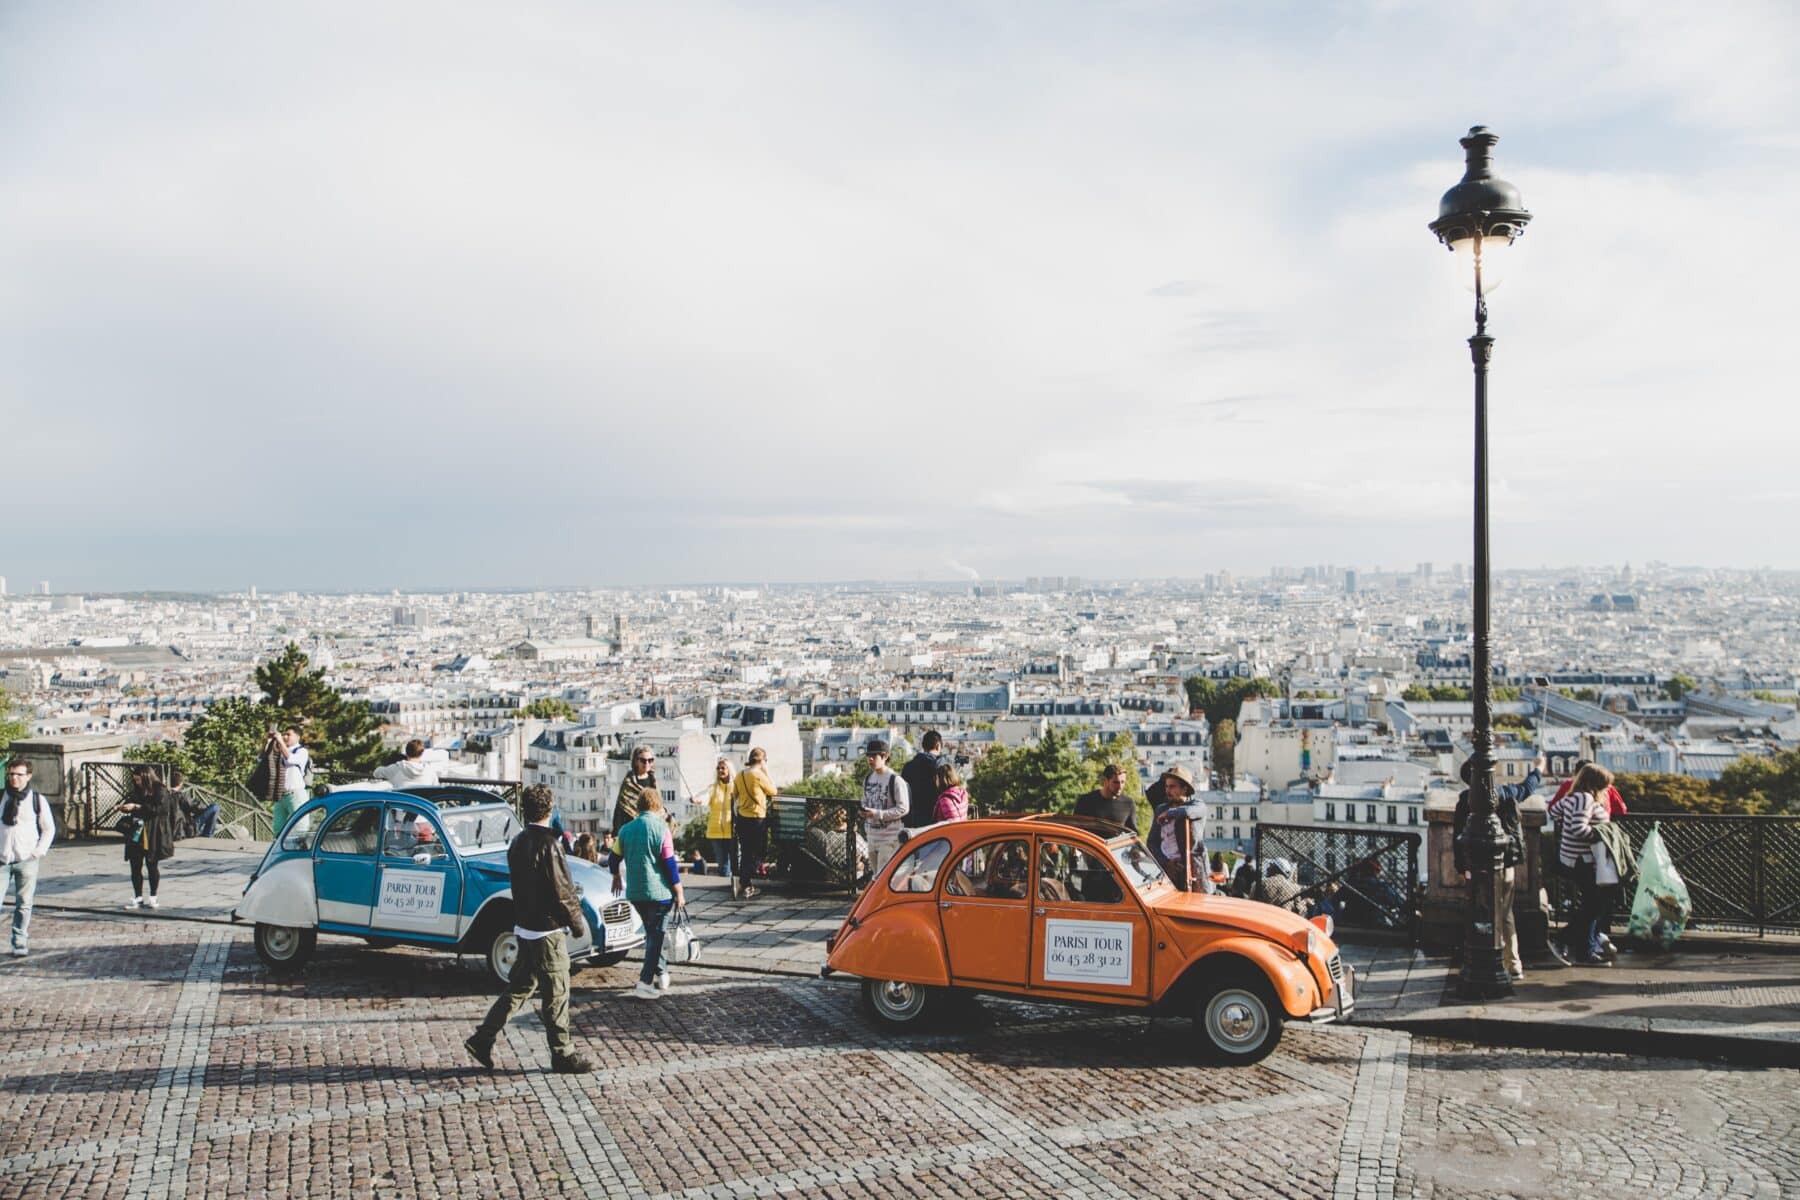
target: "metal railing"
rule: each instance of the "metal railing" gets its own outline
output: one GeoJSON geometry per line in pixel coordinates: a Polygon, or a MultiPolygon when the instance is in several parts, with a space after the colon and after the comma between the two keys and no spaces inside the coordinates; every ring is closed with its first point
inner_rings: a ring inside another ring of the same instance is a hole
{"type": "MultiPolygon", "coordinates": [[[[1638,855],[1652,828],[1660,827],[1662,840],[1686,886],[1693,906],[1689,927],[1727,932],[1800,932],[1800,817],[1729,815],[1629,814],[1613,819],[1638,855]]],[[[1562,874],[1557,864],[1558,842],[1553,825],[1545,827],[1545,877],[1554,915],[1561,920],[1573,908],[1577,892],[1572,881],[1562,874]]],[[[1627,884],[1612,914],[1620,924],[1629,916],[1636,882],[1627,884]]]]}
{"type": "MultiPolygon", "coordinates": [[[[170,770],[163,764],[124,761],[120,762],[89,762],[81,764],[77,785],[77,803],[71,814],[76,836],[90,836],[108,831],[120,817],[119,808],[131,791],[131,774],[140,769],[152,770],[167,789],[170,783],[170,770]]],[[[219,817],[213,836],[246,838],[261,841],[270,840],[272,812],[240,784],[209,785],[188,781],[183,789],[190,802],[219,805],[219,817]]]]}
{"type": "Polygon", "coordinates": [[[1259,823],[1255,828],[1254,857],[1260,871],[1273,859],[1287,859],[1295,865],[1295,879],[1310,910],[1331,911],[1337,926],[1398,931],[1416,937],[1420,909],[1419,834],[1259,823]]]}
{"type": "Polygon", "coordinates": [[[868,847],[862,832],[859,801],[779,795],[771,801],[766,862],[770,879],[799,884],[812,884],[854,890],[867,867],[868,847]]]}

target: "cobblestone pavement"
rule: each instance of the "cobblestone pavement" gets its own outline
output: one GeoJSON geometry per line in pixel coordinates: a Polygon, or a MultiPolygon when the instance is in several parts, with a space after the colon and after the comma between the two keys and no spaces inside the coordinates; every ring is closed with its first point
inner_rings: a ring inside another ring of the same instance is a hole
{"type": "Polygon", "coordinates": [[[521,1196],[720,1197],[1019,1196],[1525,1197],[1770,1196],[1800,1191],[1793,1074],[1677,1061],[1495,1050],[1364,1028],[1289,1029],[1277,1054],[1253,1069],[1218,1069],[1191,1060],[1187,1023],[982,1000],[928,1035],[878,1034],[857,1015],[855,989],[840,983],[690,970],[656,1003],[628,997],[628,968],[578,972],[572,1007],[577,1042],[605,1068],[591,1077],[553,1076],[536,1016],[517,1018],[498,1047],[498,1071],[474,1068],[460,1045],[493,996],[483,974],[446,956],[327,940],[304,974],[284,981],[264,971],[241,928],[130,917],[39,914],[30,959],[0,961],[0,1197],[521,1196]]]}

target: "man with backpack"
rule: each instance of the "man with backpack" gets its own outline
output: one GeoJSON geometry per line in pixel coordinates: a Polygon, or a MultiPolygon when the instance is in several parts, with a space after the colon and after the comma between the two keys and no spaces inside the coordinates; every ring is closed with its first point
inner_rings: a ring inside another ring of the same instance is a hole
{"type": "Polygon", "coordinates": [[[865,823],[869,852],[868,869],[872,876],[898,851],[903,823],[909,811],[909,790],[905,781],[888,767],[889,749],[885,740],[872,739],[865,748],[871,769],[864,783],[861,810],[865,823]]]}
{"type": "Polygon", "coordinates": [[[49,803],[29,785],[32,772],[30,763],[15,758],[6,765],[4,796],[0,803],[0,887],[0,894],[12,890],[14,906],[11,953],[16,959],[28,955],[28,933],[40,864],[54,840],[55,826],[49,803]]]}
{"type": "Polygon", "coordinates": [[[906,828],[918,828],[936,823],[935,804],[938,793],[935,781],[936,770],[946,759],[941,755],[942,738],[935,729],[928,729],[923,734],[921,741],[921,752],[907,761],[901,775],[910,795],[909,811],[903,822],[906,828]]]}

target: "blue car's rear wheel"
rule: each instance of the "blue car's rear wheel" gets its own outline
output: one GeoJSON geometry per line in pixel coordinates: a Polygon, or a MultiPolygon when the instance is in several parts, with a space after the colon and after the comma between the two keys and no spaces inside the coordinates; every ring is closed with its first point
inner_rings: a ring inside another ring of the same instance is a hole
{"type": "Polygon", "coordinates": [[[261,923],[255,926],[254,941],[256,953],[267,966],[275,970],[298,970],[311,957],[316,946],[316,930],[312,929],[261,923]]]}

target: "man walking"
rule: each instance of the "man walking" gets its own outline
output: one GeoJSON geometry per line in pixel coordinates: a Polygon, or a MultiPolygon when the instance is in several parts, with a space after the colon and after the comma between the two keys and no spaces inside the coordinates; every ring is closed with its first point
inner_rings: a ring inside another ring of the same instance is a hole
{"type": "Polygon", "coordinates": [[[570,1033],[568,1011],[570,971],[566,935],[581,936],[586,928],[578,896],[569,873],[561,841],[548,825],[554,804],[550,788],[535,784],[522,792],[521,812],[529,824],[512,842],[508,852],[518,952],[508,986],[464,1045],[475,1060],[491,1070],[493,1045],[511,1015],[541,992],[541,1012],[555,1073],[579,1074],[593,1071],[593,1061],[575,1052],[570,1033]]]}
{"type": "Polygon", "coordinates": [[[903,823],[906,828],[918,828],[936,823],[935,804],[938,792],[935,778],[937,769],[944,761],[941,751],[942,739],[937,730],[925,730],[921,740],[921,752],[908,761],[900,774],[909,791],[909,808],[903,823]]]}
{"type": "Polygon", "coordinates": [[[888,767],[889,749],[885,740],[873,739],[867,744],[866,752],[871,769],[864,782],[861,810],[865,823],[869,852],[868,870],[872,876],[896,853],[900,845],[901,823],[910,810],[907,783],[888,767]]]}
{"type": "Polygon", "coordinates": [[[1100,818],[1128,828],[1135,836],[1138,832],[1136,825],[1136,806],[1134,801],[1124,794],[1124,774],[1118,763],[1109,763],[1103,768],[1098,788],[1079,797],[1073,810],[1076,815],[1100,818]]]}
{"type": "Polygon", "coordinates": [[[0,802],[0,864],[5,872],[4,884],[0,886],[0,894],[11,891],[14,907],[11,936],[11,955],[16,958],[27,957],[29,927],[40,863],[50,848],[56,831],[48,802],[30,786],[32,770],[28,762],[14,759],[6,767],[4,797],[0,802]]]}

